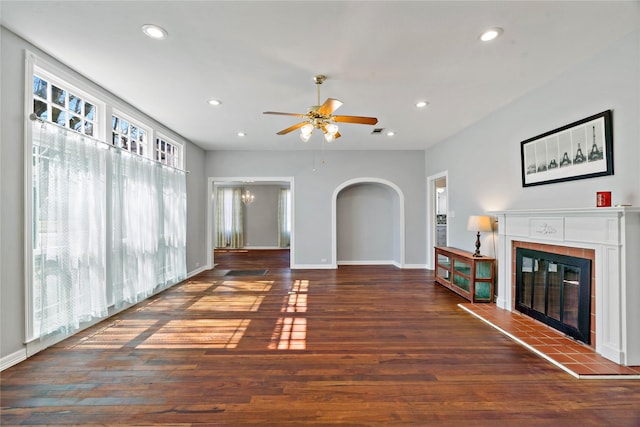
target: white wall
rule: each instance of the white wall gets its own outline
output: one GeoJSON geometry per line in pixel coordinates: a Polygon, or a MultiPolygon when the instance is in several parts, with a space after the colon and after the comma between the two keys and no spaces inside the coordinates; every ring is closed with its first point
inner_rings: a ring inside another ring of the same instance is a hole
{"type": "Polygon", "coordinates": [[[360,183],[345,188],[338,194],[337,203],[337,257],[338,263],[399,263],[400,259],[394,257],[396,253],[394,250],[399,240],[394,238],[400,228],[394,211],[399,210],[397,196],[394,190],[379,183],[360,183]]]}
{"type": "Polygon", "coordinates": [[[253,203],[245,207],[244,217],[245,223],[245,247],[278,247],[278,203],[280,188],[283,186],[261,185],[246,185],[245,188],[255,195],[255,199],[253,203]]]}
{"type": "MultiPolygon", "coordinates": [[[[456,135],[427,150],[425,156],[427,177],[448,169],[449,211],[455,212],[455,217],[449,217],[450,245],[473,251],[474,233],[465,229],[468,216],[496,210],[534,208],[595,207],[595,192],[605,190],[612,191],[613,203],[631,203],[636,206],[640,203],[640,32],[625,38],[595,57],[577,67],[567,71],[548,83],[456,135]],[[596,178],[523,188],[521,183],[520,142],[535,136],[608,109],[613,109],[614,175],[596,178]]],[[[494,253],[490,236],[484,236],[482,244],[489,254],[494,253]]]]}
{"type": "Polygon", "coordinates": [[[405,195],[412,195],[405,198],[405,223],[406,227],[405,246],[405,264],[425,266],[426,258],[425,192],[424,157],[422,151],[333,151],[326,149],[324,155],[324,165],[317,161],[314,172],[313,152],[309,150],[288,152],[211,151],[206,153],[206,173],[208,177],[242,176],[261,177],[294,177],[293,236],[295,241],[292,247],[296,266],[326,266],[332,258],[332,199],[334,190],[349,180],[366,177],[389,181],[399,187],[405,195]]]}
{"type": "MultiPolygon", "coordinates": [[[[25,280],[24,266],[25,246],[25,210],[24,166],[25,160],[24,127],[26,121],[24,101],[25,95],[25,49],[56,65],[83,82],[95,93],[112,103],[128,105],[121,100],[69,69],[6,29],[1,28],[1,100],[0,116],[1,122],[0,167],[0,199],[2,214],[0,218],[0,256],[2,260],[0,287],[0,358],[5,358],[9,355],[17,355],[24,350],[25,320],[25,298],[24,294],[25,280]]],[[[140,112],[141,117],[145,118],[168,137],[185,142],[185,168],[190,172],[187,177],[187,270],[192,271],[206,263],[206,236],[203,232],[206,228],[206,182],[204,172],[204,151],[140,112]]]]}

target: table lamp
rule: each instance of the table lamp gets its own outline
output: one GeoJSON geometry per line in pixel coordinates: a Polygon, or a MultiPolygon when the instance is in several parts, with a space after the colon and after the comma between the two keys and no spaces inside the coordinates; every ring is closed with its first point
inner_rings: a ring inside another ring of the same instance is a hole
{"type": "Polygon", "coordinates": [[[490,216],[470,216],[468,220],[467,229],[470,231],[477,231],[477,237],[475,245],[476,249],[473,255],[475,257],[481,257],[480,250],[481,243],[480,242],[480,232],[493,231],[490,216]]]}

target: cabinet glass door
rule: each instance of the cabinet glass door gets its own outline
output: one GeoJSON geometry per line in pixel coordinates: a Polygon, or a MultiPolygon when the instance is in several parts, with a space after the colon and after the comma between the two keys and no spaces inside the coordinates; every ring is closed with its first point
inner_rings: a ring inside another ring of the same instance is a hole
{"type": "Polygon", "coordinates": [[[488,261],[476,261],[476,270],[475,275],[476,279],[492,279],[492,262],[488,261]]]}
{"type": "Polygon", "coordinates": [[[468,292],[470,289],[470,282],[469,278],[470,274],[470,264],[460,260],[454,259],[454,265],[453,284],[458,287],[468,292]]]}

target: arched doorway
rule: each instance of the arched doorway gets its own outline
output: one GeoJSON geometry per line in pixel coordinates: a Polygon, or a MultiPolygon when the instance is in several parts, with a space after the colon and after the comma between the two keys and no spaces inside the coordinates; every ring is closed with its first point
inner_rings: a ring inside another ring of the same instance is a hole
{"type": "MultiPolygon", "coordinates": [[[[375,198],[379,198],[384,193],[376,190],[382,188],[388,196],[384,202],[391,206],[391,213],[378,212],[378,216],[374,220],[383,221],[391,229],[383,231],[386,233],[391,232],[391,240],[386,239],[392,246],[392,254],[391,259],[384,259],[378,260],[372,259],[349,262],[355,264],[392,264],[402,268],[405,263],[405,230],[404,197],[402,190],[396,185],[390,181],[378,178],[364,177],[350,180],[343,183],[334,190],[332,201],[332,268],[338,268],[338,227],[339,216],[338,203],[340,194],[350,188],[357,192],[359,188],[370,196],[363,196],[369,199],[370,206],[376,206],[375,198]]],[[[384,240],[373,241],[381,245],[384,240]]],[[[363,232],[361,227],[356,234],[363,232]]],[[[375,223],[370,226],[375,227],[375,223]]]]}

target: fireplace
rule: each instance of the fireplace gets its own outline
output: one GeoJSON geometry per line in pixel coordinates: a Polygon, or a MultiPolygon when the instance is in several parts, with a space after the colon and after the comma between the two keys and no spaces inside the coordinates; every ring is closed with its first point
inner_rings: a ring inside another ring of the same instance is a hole
{"type": "Polygon", "coordinates": [[[586,344],[590,344],[590,310],[591,280],[591,260],[588,259],[518,247],[516,251],[515,287],[515,309],[586,344]]]}
{"type": "Polygon", "coordinates": [[[498,219],[497,295],[496,303],[499,308],[509,311],[518,311],[533,318],[541,313],[548,318],[570,324],[571,328],[561,331],[591,346],[600,355],[620,365],[640,366],[640,291],[640,275],[640,208],[630,207],[611,207],[605,208],[544,209],[492,212],[498,219]],[[590,265],[576,275],[573,262],[563,258],[538,258],[538,254],[530,252],[523,270],[533,270],[517,273],[517,248],[549,253],[590,260],[590,265]],[[590,278],[589,290],[576,293],[569,286],[560,294],[549,280],[551,273],[556,274],[564,269],[570,273],[552,279],[570,282],[581,282],[573,277],[590,278]],[[569,308],[552,308],[560,298],[569,299],[577,297],[579,308],[589,307],[588,315],[573,313],[569,308]],[[518,273],[524,281],[527,272],[532,280],[530,287],[517,290],[518,273]],[[536,262],[539,272],[534,272],[536,262]],[[579,331],[574,336],[572,329],[579,331]],[[589,303],[585,295],[590,295],[589,303]]]}

